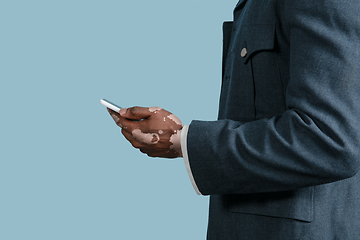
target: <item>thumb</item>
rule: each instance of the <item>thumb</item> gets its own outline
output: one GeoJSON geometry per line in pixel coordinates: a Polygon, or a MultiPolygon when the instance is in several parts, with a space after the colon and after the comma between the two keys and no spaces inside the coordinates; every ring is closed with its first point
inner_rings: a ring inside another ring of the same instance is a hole
{"type": "Polygon", "coordinates": [[[128,119],[139,120],[144,119],[150,116],[151,115],[151,111],[150,113],[149,108],[141,107],[139,107],[135,106],[137,107],[125,108],[121,109],[119,113],[120,113],[121,116],[128,119]]]}

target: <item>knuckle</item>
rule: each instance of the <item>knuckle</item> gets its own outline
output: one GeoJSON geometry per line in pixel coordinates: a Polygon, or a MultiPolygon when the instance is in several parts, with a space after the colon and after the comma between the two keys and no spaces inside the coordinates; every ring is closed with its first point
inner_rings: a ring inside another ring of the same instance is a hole
{"type": "Polygon", "coordinates": [[[131,136],[131,135],[127,129],[128,128],[123,127],[122,129],[121,127],[121,132],[128,140],[129,136],[131,136]]]}
{"type": "Polygon", "coordinates": [[[149,152],[144,153],[148,155],[146,156],[153,157],[157,157],[157,155],[155,153],[149,152]]]}
{"type": "Polygon", "coordinates": [[[142,144],[137,141],[132,141],[131,143],[133,147],[138,149],[142,147],[142,144]]]}
{"type": "Polygon", "coordinates": [[[152,113],[157,113],[158,111],[162,111],[163,109],[159,107],[157,107],[153,106],[155,107],[150,107],[148,110],[152,113]]]}
{"type": "Polygon", "coordinates": [[[140,149],[139,148],[140,152],[149,156],[153,154],[147,149],[141,148],[140,149]]]}

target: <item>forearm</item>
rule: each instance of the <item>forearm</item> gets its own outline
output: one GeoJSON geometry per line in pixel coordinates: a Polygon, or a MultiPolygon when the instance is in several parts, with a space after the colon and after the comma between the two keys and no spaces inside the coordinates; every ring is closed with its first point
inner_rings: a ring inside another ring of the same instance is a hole
{"type": "Polygon", "coordinates": [[[244,124],[239,126],[236,122],[226,120],[222,121],[206,122],[195,121],[190,125],[188,139],[188,148],[191,170],[198,187],[203,194],[238,193],[248,193],[291,190],[335,181],[352,176],[358,171],[358,162],[357,157],[349,147],[340,142],[336,142],[318,128],[314,122],[305,123],[301,118],[306,116],[294,116],[290,119],[285,115],[297,113],[287,113],[280,119],[276,117],[269,120],[261,120],[244,124]]]}

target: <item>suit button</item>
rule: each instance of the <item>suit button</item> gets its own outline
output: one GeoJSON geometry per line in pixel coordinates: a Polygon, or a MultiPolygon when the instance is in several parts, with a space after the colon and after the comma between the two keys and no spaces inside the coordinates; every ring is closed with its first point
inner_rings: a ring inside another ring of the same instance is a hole
{"type": "Polygon", "coordinates": [[[242,58],[246,57],[247,53],[247,49],[245,48],[244,47],[241,51],[241,57],[244,57],[242,58]]]}

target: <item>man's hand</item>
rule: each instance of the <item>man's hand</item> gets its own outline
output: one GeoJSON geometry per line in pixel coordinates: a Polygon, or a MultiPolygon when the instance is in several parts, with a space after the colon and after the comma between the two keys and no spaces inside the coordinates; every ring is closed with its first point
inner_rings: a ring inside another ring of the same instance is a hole
{"type": "Polygon", "coordinates": [[[181,131],[183,126],[179,118],[164,109],[157,107],[152,107],[148,108],[142,107],[134,107],[121,109],[120,114],[108,108],[110,114],[118,126],[122,128],[122,133],[125,137],[132,145],[134,148],[138,148],[141,152],[146,154],[151,157],[155,157],[174,158],[182,156],[180,139],[181,141],[181,131]]]}

